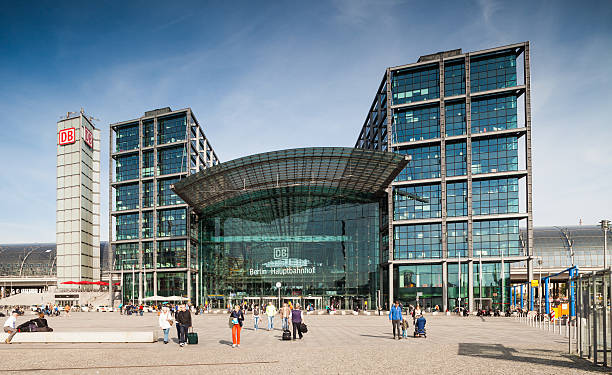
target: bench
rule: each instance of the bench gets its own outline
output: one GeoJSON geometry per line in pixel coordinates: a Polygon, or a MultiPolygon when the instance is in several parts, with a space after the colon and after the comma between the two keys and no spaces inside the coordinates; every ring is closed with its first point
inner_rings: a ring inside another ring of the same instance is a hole
{"type": "MultiPolygon", "coordinates": [[[[153,331],[117,332],[59,332],[28,332],[18,333],[12,338],[12,343],[151,343],[158,341],[158,333],[153,331]]],[[[8,333],[1,332],[0,335],[0,344],[8,337],[8,333]]]]}

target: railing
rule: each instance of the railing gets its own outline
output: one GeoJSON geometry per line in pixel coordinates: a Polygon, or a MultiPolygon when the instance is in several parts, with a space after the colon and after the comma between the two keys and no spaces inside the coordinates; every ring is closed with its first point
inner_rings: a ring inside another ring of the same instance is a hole
{"type": "Polygon", "coordinates": [[[612,365],[612,313],[611,309],[612,301],[612,272],[610,268],[582,275],[572,279],[576,284],[577,293],[576,306],[576,320],[577,326],[575,335],[569,338],[569,352],[588,359],[592,360],[595,365],[602,365],[606,367],[612,365]]]}

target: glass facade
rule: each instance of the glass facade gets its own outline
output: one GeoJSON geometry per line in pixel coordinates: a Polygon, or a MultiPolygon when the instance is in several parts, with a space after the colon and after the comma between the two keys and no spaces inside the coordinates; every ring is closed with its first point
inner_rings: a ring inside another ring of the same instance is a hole
{"type": "Polygon", "coordinates": [[[421,265],[399,266],[397,274],[397,283],[399,300],[405,305],[410,304],[431,307],[437,305],[442,309],[442,288],[443,284],[442,277],[442,265],[438,264],[430,264],[426,265],[421,265]]]}
{"type": "Polygon", "coordinates": [[[455,183],[447,183],[447,215],[450,217],[456,217],[467,216],[468,212],[467,211],[468,207],[467,196],[467,182],[457,182],[455,183]]]}
{"type": "Polygon", "coordinates": [[[178,147],[165,148],[158,150],[158,158],[157,175],[162,175],[173,174],[187,171],[186,170],[186,155],[184,146],[176,146],[178,147]]]}
{"type": "Polygon", "coordinates": [[[393,140],[395,143],[402,142],[407,142],[435,138],[440,137],[439,106],[433,107],[425,107],[399,111],[394,114],[393,123],[393,140]]]}
{"type": "Polygon", "coordinates": [[[465,135],[467,127],[466,124],[466,111],[464,102],[453,102],[445,104],[445,133],[447,137],[452,136],[465,135]]]}
{"type": "Polygon", "coordinates": [[[447,277],[448,299],[449,310],[453,310],[457,307],[467,308],[469,305],[469,265],[466,261],[461,263],[449,263],[447,266],[447,277]]]}
{"type": "Polygon", "coordinates": [[[447,97],[465,94],[465,81],[466,77],[465,72],[465,63],[461,60],[460,62],[446,63],[444,66],[444,93],[447,97]]]}
{"type": "Polygon", "coordinates": [[[115,144],[116,146],[115,151],[119,152],[131,150],[138,149],[139,144],[138,123],[135,124],[125,125],[116,128],[116,140],[115,144]]]}
{"type": "MultiPolygon", "coordinates": [[[[111,125],[111,138],[113,152],[111,158],[114,174],[112,178],[113,197],[111,217],[113,228],[112,242],[123,241],[111,244],[116,251],[116,269],[131,269],[133,264],[137,274],[135,288],[136,298],[157,294],[163,296],[187,296],[191,287],[191,295],[195,297],[195,279],[198,259],[196,246],[197,234],[193,232],[188,241],[189,219],[185,202],[171,190],[170,186],[189,174],[218,163],[214,152],[189,109],[168,113],[166,108],[146,113],[144,117],[125,124],[111,125]],[[191,260],[191,280],[187,279],[188,260],[191,260]],[[124,210],[139,210],[135,213],[125,214],[124,210]],[[194,168],[186,169],[191,160],[194,168]],[[143,148],[140,158],[139,147],[143,148]],[[138,295],[140,289],[144,295],[138,295]]],[[[131,300],[132,296],[131,276],[124,276],[123,299],[131,300]]]]}
{"type": "Polygon", "coordinates": [[[394,227],[394,259],[415,259],[438,258],[442,258],[442,245],[441,224],[423,224],[421,225],[398,225],[394,227]]]}
{"type": "Polygon", "coordinates": [[[441,173],[440,156],[440,146],[424,146],[426,147],[406,148],[402,148],[395,151],[396,152],[403,155],[410,155],[412,159],[409,165],[400,173],[396,179],[396,181],[400,181],[415,180],[433,178],[439,178],[441,173]]]}
{"type": "Polygon", "coordinates": [[[487,263],[474,261],[473,265],[474,281],[473,293],[475,300],[475,306],[482,306],[483,309],[491,308],[503,310],[503,305],[508,303],[510,292],[510,263],[504,263],[503,272],[501,262],[495,263],[487,263]]]}
{"type": "Polygon", "coordinates": [[[115,210],[118,211],[136,209],[138,208],[138,203],[139,199],[138,194],[138,184],[129,184],[117,187],[116,192],[116,197],[115,201],[116,203],[115,210]]]}
{"type": "Polygon", "coordinates": [[[139,158],[137,153],[133,155],[119,156],[116,159],[116,169],[115,171],[116,181],[124,181],[129,180],[138,179],[139,175],[139,158]]]}
{"type": "Polygon", "coordinates": [[[407,187],[401,187],[394,189],[394,220],[408,220],[413,219],[436,218],[441,217],[441,188],[439,184],[430,184],[426,185],[419,185],[407,187]],[[402,193],[408,193],[414,196],[420,197],[428,202],[424,202],[413,199],[406,195],[402,195],[402,193]]]}
{"type": "Polygon", "coordinates": [[[472,174],[503,172],[514,171],[518,170],[518,141],[517,137],[502,137],[498,138],[493,138],[481,139],[472,141],[472,174]]]}
{"type": "Polygon", "coordinates": [[[158,211],[157,215],[158,219],[157,226],[158,230],[157,237],[187,236],[186,219],[186,209],[168,209],[158,211]]]}
{"type": "Polygon", "coordinates": [[[439,68],[437,66],[404,70],[395,73],[392,78],[392,92],[394,105],[439,98],[439,68]]]}
{"type": "Polygon", "coordinates": [[[185,140],[187,135],[186,120],[186,116],[183,114],[173,116],[158,118],[157,122],[158,124],[158,144],[163,144],[176,142],[185,140]]]}
{"type": "Polygon", "coordinates": [[[506,179],[474,180],[472,185],[473,201],[473,215],[491,215],[496,214],[519,213],[519,185],[518,178],[508,178],[506,179]]]}
{"type": "MultiPolygon", "coordinates": [[[[241,208],[243,215],[238,214],[236,209],[209,215],[199,223],[200,267],[204,274],[203,289],[209,295],[235,296],[239,298],[250,296],[273,296],[277,294],[275,287],[276,282],[282,282],[281,292],[283,296],[305,297],[310,295],[323,297],[327,301],[338,298],[367,301],[371,304],[377,288],[379,256],[379,204],[342,202],[342,198],[337,198],[325,205],[317,207],[304,206],[298,210],[294,207],[285,207],[287,214],[266,220],[255,213],[270,210],[265,206],[269,201],[249,203],[241,208]]],[[[299,205],[306,197],[292,197],[292,201],[299,205]]]]}
{"type": "Polygon", "coordinates": [[[446,177],[459,176],[466,175],[467,171],[466,144],[465,142],[461,142],[457,143],[446,143],[446,177]]]}
{"type": "Polygon", "coordinates": [[[449,258],[461,257],[466,258],[468,257],[468,222],[448,222],[447,225],[447,232],[448,254],[449,258]]]}
{"type": "Polygon", "coordinates": [[[516,256],[520,255],[522,247],[521,240],[519,234],[519,220],[511,219],[513,220],[499,220],[477,221],[473,222],[473,235],[474,257],[481,257],[493,256],[497,257],[504,256],[516,256]]]}
{"type": "Polygon", "coordinates": [[[508,51],[508,52],[472,58],[470,65],[470,81],[471,92],[477,92],[517,86],[516,57],[514,51],[508,51]]]}
{"type": "Polygon", "coordinates": [[[472,133],[481,133],[509,129],[517,128],[517,98],[514,94],[510,95],[482,98],[484,99],[473,99],[471,107],[471,129],[472,133]]]}

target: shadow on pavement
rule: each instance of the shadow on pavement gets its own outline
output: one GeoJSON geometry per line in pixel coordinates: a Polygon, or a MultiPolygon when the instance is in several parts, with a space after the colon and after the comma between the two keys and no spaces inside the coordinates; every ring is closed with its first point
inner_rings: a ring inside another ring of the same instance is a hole
{"type": "Polygon", "coordinates": [[[524,352],[530,352],[529,355],[521,355],[521,351],[516,349],[499,344],[459,343],[458,355],[512,361],[564,368],[585,370],[597,372],[607,372],[607,370],[593,365],[592,363],[586,360],[575,356],[564,354],[549,350],[528,349],[524,350],[523,354],[528,354],[524,352]],[[559,359],[550,358],[552,353],[558,353],[559,359]],[[539,357],[535,357],[538,352],[542,355],[539,357]],[[544,359],[542,356],[550,357],[544,359]],[[559,360],[563,358],[567,360],[559,360]]]}
{"type": "Polygon", "coordinates": [[[388,339],[394,339],[392,335],[374,335],[360,334],[360,336],[367,337],[377,338],[388,339]]]}
{"type": "Polygon", "coordinates": [[[232,342],[225,340],[219,340],[219,343],[223,345],[226,345],[231,346],[232,344],[232,342]]]}

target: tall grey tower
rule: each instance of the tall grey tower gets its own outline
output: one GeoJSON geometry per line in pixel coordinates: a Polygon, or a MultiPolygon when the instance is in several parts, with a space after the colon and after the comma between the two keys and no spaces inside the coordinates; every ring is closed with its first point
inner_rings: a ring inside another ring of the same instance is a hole
{"type": "Polygon", "coordinates": [[[63,282],[100,281],[100,130],[95,128],[91,119],[81,108],[81,112],[70,112],[57,123],[57,188],[56,227],[57,255],[57,286],[67,286],[63,282]]]}

